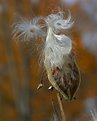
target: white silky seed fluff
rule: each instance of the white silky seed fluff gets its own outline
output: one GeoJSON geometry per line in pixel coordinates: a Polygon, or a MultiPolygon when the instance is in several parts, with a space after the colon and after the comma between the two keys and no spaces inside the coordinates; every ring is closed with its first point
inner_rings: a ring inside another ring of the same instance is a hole
{"type": "Polygon", "coordinates": [[[71,41],[67,36],[63,35],[57,35],[52,32],[52,29],[49,29],[49,33],[47,39],[46,37],[46,41],[45,45],[46,43],[45,47],[45,51],[44,49],[45,53],[49,54],[47,55],[48,57],[48,59],[51,65],[52,66],[56,66],[61,67],[63,65],[66,58],[66,54],[67,55],[71,52],[72,46],[72,42],[71,41]]]}
{"type": "Polygon", "coordinates": [[[61,11],[60,13],[54,14],[50,14],[52,15],[47,16],[46,21],[48,29],[47,34],[45,45],[45,50],[44,48],[45,55],[50,63],[51,67],[55,66],[62,67],[65,62],[68,61],[68,56],[66,55],[70,54],[70,53],[72,49],[72,42],[70,38],[65,35],[59,35],[55,34],[60,30],[60,31],[64,29],[64,30],[71,26],[72,25],[72,21],[71,23],[70,20],[71,16],[69,16],[67,20],[65,20],[63,15],[61,11]]]}

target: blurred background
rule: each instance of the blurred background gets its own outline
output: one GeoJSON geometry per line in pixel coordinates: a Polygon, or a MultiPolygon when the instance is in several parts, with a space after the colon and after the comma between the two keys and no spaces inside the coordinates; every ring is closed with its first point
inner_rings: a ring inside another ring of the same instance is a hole
{"type": "Polygon", "coordinates": [[[75,101],[69,102],[62,101],[67,121],[88,121],[91,117],[90,112],[91,110],[95,112],[97,107],[97,0],[0,0],[0,121],[50,121],[53,114],[52,101],[51,103],[52,97],[56,106],[58,111],[59,109],[55,90],[54,92],[49,92],[47,88],[50,86],[49,82],[45,81],[45,86],[41,90],[37,91],[37,86],[39,83],[41,72],[42,71],[38,62],[38,57],[35,52],[33,55],[33,50],[31,47],[31,42],[21,43],[17,44],[12,38],[12,24],[21,16],[29,19],[34,16],[42,15],[45,16],[56,10],[60,9],[65,11],[67,13],[68,8],[71,12],[72,16],[72,20],[74,20],[74,24],[73,28],[66,32],[67,35],[71,37],[73,41],[76,54],[77,62],[79,66],[81,73],[82,80],[81,85],[77,94],[77,98],[75,101]]]}

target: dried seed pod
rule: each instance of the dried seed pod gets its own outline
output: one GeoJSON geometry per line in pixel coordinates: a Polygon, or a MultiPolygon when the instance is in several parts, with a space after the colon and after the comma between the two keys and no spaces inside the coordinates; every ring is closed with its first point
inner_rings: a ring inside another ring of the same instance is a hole
{"type": "Polygon", "coordinates": [[[53,86],[66,100],[70,100],[74,99],[75,93],[76,93],[80,83],[80,75],[79,70],[76,63],[75,57],[72,51],[72,42],[70,38],[64,35],[58,35],[56,34],[57,30],[60,31],[67,28],[71,27],[72,23],[70,20],[71,17],[69,15],[69,18],[65,20],[64,18],[64,14],[61,12],[56,14],[52,14],[48,16],[47,15],[46,22],[48,27],[48,31],[45,44],[44,53],[45,58],[44,63],[47,73],[49,81],[50,81],[53,86]]]}
{"type": "Polygon", "coordinates": [[[62,68],[57,67],[53,68],[52,69],[52,75],[54,79],[55,80],[57,85],[58,85],[61,90],[62,91],[63,91],[68,99],[69,100],[71,100],[75,98],[75,96],[76,92],[79,87],[80,83],[80,75],[79,70],[75,61],[74,55],[71,53],[72,54],[68,55],[67,59],[67,63],[64,64],[62,68]]]}

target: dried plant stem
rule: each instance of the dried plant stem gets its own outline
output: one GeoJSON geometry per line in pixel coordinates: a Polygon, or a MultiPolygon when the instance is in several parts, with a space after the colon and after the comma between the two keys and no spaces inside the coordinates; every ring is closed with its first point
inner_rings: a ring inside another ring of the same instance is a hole
{"type": "Polygon", "coordinates": [[[57,93],[57,97],[60,109],[61,115],[61,117],[62,121],[66,121],[65,113],[64,112],[62,103],[61,98],[59,93],[57,93]]]}

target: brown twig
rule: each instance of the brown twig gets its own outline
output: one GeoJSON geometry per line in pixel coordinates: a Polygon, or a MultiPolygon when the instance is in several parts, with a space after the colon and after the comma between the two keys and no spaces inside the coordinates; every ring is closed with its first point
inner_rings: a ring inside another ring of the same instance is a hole
{"type": "Polygon", "coordinates": [[[65,113],[64,112],[62,102],[60,96],[59,92],[58,94],[57,92],[57,97],[60,109],[61,115],[61,117],[62,121],[66,121],[65,113]]]}

